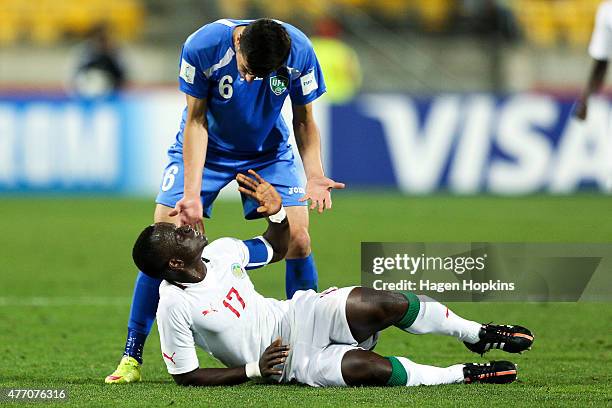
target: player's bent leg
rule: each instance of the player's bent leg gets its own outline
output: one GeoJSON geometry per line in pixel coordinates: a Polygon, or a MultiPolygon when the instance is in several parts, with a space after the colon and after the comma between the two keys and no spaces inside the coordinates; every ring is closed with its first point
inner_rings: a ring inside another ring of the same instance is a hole
{"type": "Polygon", "coordinates": [[[431,298],[418,296],[410,292],[399,292],[379,291],[369,288],[357,287],[352,290],[347,299],[346,308],[346,313],[348,324],[355,339],[359,342],[363,341],[379,331],[383,330],[392,325],[414,334],[420,334],[433,333],[451,336],[470,343],[477,343],[481,324],[460,318],[447,308],[431,298]]]}
{"type": "Polygon", "coordinates": [[[287,206],[286,209],[288,219],[290,226],[290,240],[288,250],[286,257],[286,290],[287,298],[290,299],[296,291],[312,289],[316,291],[318,288],[318,278],[317,271],[311,251],[310,238],[308,230],[309,225],[308,210],[306,206],[287,206]]]}
{"type": "Polygon", "coordinates": [[[346,302],[346,316],[349,327],[353,336],[358,343],[365,341],[376,333],[398,323],[406,314],[409,308],[409,302],[406,297],[399,293],[384,291],[380,291],[363,287],[355,287],[350,293],[346,302]]]}
{"type": "Polygon", "coordinates": [[[404,357],[383,357],[373,352],[359,349],[354,349],[345,353],[342,359],[341,366],[342,376],[347,386],[405,386],[436,385],[479,382],[488,383],[508,383],[514,381],[517,375],[517,368],[513,363],[505,361],[492,362],[484,364],[458,364],[447,367],[440,367],[418,364],[404,357]]]}
{"type": "MultiPolygon", "coordinates": [[[[128,323],[128,332],[123,356],[118,366],[114,372],[105,378],[105,382],[111,384],[123,384],[141,381],[141,373],[142,355],[145,342],[149,334],[154,321],[159,300],[159,287],[161,280],[152,278],[139,271],[135,284],[129,318],[128,323]]],[[[170,217],[169,214],[172,208],[157,204],[154,215],[154,222],[168,222],[175,223],[179,217],[170,217]]]]}
{"type": "Polygon", "coordinates": [[[346,311],[347,320],[352,334],[357,341],[363,341],[375,333],[388,327],[394,325],[405,331],[415,334],[439,334],[454,337],[464,342],[467,347],[472,351],[482,354],[492,348],[498,348],[511,353],[519,353],[530,348],[534,338],[529,330],[520,326],[500,326],[489,324],[483,325],[479,323],[465,319],[457,315],[446,306],[429,297],[408,292],[397,292],[378,291],[367,288],[354,288],[347,298],[346,311]]]}

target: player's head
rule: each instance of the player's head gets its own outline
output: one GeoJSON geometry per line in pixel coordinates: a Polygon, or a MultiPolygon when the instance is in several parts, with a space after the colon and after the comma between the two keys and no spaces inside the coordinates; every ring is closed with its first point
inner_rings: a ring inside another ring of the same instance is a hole
{"type": "Polygon", "coordinates": [[[259,19],[246,26],[238,40],[237,57],[238,68],[242,76],[246,78],[253,77],[258,77],[263,78],[283,66],[288,58],[291,46],[291,40],[289,35],[285,28],[280,24],[270,19],[259,19]]]}
{"type": "Polygon", "coordinates": [[[204,248],[208,243],[206,237],[189,226],[176,227],[173,223],[156,223],[144,229],[139,236],[133,247],[132,256],[137,267],[144,273],[152,277],[182,282],[198,282],[201,278],[201,270],[202,266],[201,255],[204,248]]]}

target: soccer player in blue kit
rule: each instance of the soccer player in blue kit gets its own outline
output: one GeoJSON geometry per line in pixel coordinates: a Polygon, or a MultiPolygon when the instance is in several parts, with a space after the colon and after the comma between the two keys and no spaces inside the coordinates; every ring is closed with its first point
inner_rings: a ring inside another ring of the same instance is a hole
{"type": "MultiPolygon", "coordinates": [[[[269,19],[249,20],[222,19],[204,26],[190,36],[183,46],[180,64],[179,89],[186,94],[187,105],[175,143],[168,150],[169,160],[156,201],[154,221],[195,226],[203,231],[202,216],[210,217],[213,203],[220,190],[239,174],[254,169],[279,191],[290,226],[290,241],[286,264],[286,294],[289,299],[296,290],[317,289],[317,273],[311,251],[308,229],[308,199],[311,208],[320,211],[331,208],[331,189],[342,189],[344,185],[326,177],[322,166],[319,131],[313,117],[312,102],[326,91],[320,67],[309,40],[300,30],[288,24],[269,19]],[[294,162],[294,155],[288,142],[289,130],[280,113],[287,95],[292,99],[293,127],[306,178],[305,184],[294,162]]],[[[128,327],[128,333],[123,357],[117,369],[105,379],[105,383],[127,383],[140,381],[143,347],[154,320],[159,299],[159,281],[140,272],[136,280],[128,327]]],[[[242,199],[245,219],[259,218],[257,202],[243,194],[242,199]]]]}

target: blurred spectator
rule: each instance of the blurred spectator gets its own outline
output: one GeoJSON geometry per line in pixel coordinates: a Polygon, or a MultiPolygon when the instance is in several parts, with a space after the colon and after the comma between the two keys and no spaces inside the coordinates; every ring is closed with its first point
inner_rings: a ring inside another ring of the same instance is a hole
{"type": "Polygon", "coordinates": [[[80,97],[91,98],[96,98],[109,96],[122,89],[126,81],[126,76],[124,67],[120,60],[118,47],[112,40],[109,35],[107,26],[101,23],[91,31],[86,41],[77,52],[77,66],[71,82],[73,92],[80,97]]]}
{"type": "Polygon", "coordinates": [[[466,21],[469,26],[468,31],[474,34],[496,35],[500,39],[508,41],[513,41],[520,38],[520,32],[519,25],[511,9],[502,0],[463,0],[462,5],[462,13],[467,19],[466,21]]]}
{"type": "Polygon", "coordinates": [[[315,35],[311,39],[313,46],[322,69],[327,87],[326,99],[333,103],[345,103],[352,99],[361,87],[362,77],[360,64],[355,51],[346,43],[340,38],[342,31],[342,27],[336,20],[326,17],[319,20],[316,25],[315,35]]]}

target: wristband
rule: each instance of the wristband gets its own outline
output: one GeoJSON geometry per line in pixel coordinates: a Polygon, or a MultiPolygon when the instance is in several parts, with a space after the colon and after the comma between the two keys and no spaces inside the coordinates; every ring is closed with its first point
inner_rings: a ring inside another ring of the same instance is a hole
{"type": "Polygon", "coordinates": [[[280,210],[275,214],[272,215],[268,217],[269,221],[273,223],[282,223],[286,218],[286,213],[285,208],[281,206],[280,210]]]}
{"type": "Polygon", "coordinates": [[[259,362],[258,361],[256,362],[252,362],[245,365],[245,368],[246,376],[250,379],[262,378],[261,374],[259,366],[259,362]]]}

